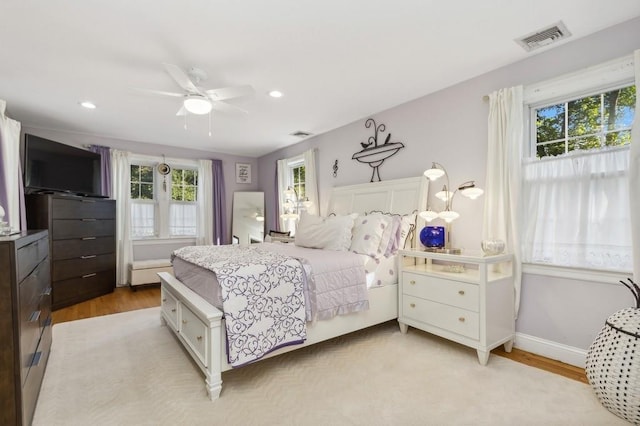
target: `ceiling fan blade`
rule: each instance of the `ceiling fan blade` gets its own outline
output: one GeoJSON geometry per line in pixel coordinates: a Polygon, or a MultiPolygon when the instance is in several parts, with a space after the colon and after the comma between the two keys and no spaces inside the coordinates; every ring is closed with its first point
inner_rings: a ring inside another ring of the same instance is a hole
{"type": "Polygon", "coordinates": [[[150,89],[138,88],[133,88],[133,90],[149,94],[173,97],[184,97],[184,94],[172,92],[163,91],[150,89]]]}
{"type": "Polygon", "coordinates": [[[164,66],[169,75],[173,78],[180,87],[187,91],[191,93],[200,93],[200,91],[191,80],[187,74],[179,67],[173,64],[163,63],[164,66]]]}
{"type": "Polygon", "coordinates": [[[220,112],[224,112],[229,113],[227,112],[237,113],[239,112],[244,114],[248,114],[248,111],[241,108],[237,106],[221,101],[216,101],[212,102],[212,109],[213,109],[220,112]]]}
{"type": "Polygon", "coordinates": [[[177,111],[176,116],[183,116],[187,115],[187,111],[183,104],[180,109],[177,111]]]}
{"type": "Polygon", "coordinates": [[[243,86],[238,86],[206,90],[206,94],[214,101],[219,101],[234,98],[253,95],[255,91],[252,86],[248,85],[241,85],[243,86]]]}

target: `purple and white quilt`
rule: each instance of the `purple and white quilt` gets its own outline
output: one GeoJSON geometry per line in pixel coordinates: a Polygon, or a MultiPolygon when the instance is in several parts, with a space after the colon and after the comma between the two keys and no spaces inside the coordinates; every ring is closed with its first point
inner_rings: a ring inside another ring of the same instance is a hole
{"type": "Polygon", "coordinates": [[[266,251],[254,246],[225,245],[227,246],[196,246],[184,247],[174,252],[175,256],[216,273],[221,289],[228,348],[227,352],[229,364],[235,367],[257,360],[277,348],[289,345],[303,343],[306,338],[305,307],[303,290],[304,284],[304,272],[299,260],[282,254],[266,251]]]}

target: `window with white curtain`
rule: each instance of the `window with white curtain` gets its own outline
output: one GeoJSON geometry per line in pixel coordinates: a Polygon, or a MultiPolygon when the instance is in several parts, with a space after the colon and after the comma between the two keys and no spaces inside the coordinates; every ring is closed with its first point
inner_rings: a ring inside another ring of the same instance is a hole
{"type": "Polygon", "coordinates": [[[524,158],[522,171],[523,187],[523,262],[568,267],[626,272],[632,270],[631,235],[628,174],[630,134],[635,111],[636,86],[631,82],[612,81],[608,87],[602,87],[602,78],[574,76],[580,81],[581,90],[565,93],[560,98],[556,89],[549,99],[539,99],[544,90],[537,89],[537,102],[528,104],[530,123],[528,158],[524,158]],[[594,79],[590,88],[589,79],[594,79]]]}
{"type": "Polygon", "coordinates": [[[138,239],[184,237],[196,237],[197,231],[198,199],[197,201],[198,177],[197,164],[181,164],[172,168],[171,173],[164,175],[157,173],[157,166],[160,161],[155,162],[148,158],[132,159],[131,170],[131,238],[138,239]]]}

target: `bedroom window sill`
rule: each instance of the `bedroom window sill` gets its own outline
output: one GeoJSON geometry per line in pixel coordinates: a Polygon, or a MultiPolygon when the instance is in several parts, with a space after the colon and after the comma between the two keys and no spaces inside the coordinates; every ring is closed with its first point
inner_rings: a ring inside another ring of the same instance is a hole
{"type": "Polygon", "coordinates": [[[632,277],[632,272],[623,272],[583,269],[547,265],[533,264],[522,264],[522,272],[526,274],[537,275],[578,280],[606,284],[618,285],[619,281],[632,277]]]}
{"type": "Polygon", "coordinates": [[[195,242],[195,238],[183,237],[177,237],[175,238],[154,238],[136,239],[132,240],[132,244],[136,246],[153,245],[172,244],[178,244],[193,245],[195,242]]]}

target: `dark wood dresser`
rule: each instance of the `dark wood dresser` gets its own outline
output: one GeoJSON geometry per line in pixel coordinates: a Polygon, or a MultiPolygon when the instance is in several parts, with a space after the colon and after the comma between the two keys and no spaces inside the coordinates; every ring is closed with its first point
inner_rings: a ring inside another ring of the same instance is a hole
{"type": "Polygon", "coordinates": [[[32,419],[49,355],[52,337],[51,328],[51,297],[48,232],[44,231],[26,231],[9,237],[0,237],[0,425],[30,425],[32,419]]]}
{"type": "Polygon", "coordinates": [[[112,292],[116,284],[116,207],[115,200],[61,195],[31,194],[26,197],[27,224],[29,228],[40,229],[47,228],[50,232],[51,256],[52,306],[54,310],[112,292]]]}

